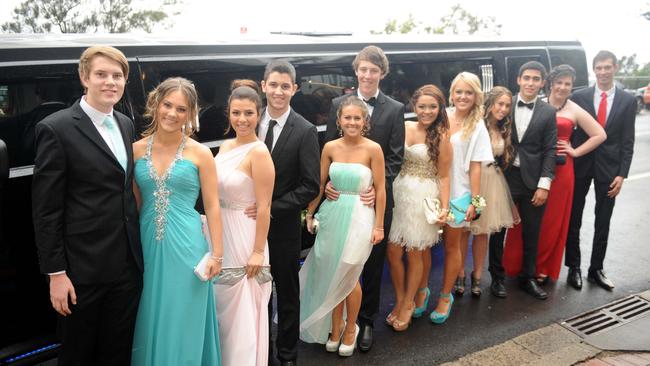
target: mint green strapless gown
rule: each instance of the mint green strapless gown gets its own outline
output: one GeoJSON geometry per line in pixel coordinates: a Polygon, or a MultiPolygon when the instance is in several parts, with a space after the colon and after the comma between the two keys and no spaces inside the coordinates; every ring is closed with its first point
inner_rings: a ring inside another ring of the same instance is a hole
{"type": "Polygon", "coordinates": [[[372,250],[371,238],[374,225],[375,215],[374,208],[363,205],[358,194],[372,185],[372,171],[363,164],[334,162],[330,165],[329,176],[334,186],[340,193],[338,200],[334,201],[327,200],[322,203],[315,217],[320,223],[314,245],[300,271],[300,339],[309,343],[326,343],[331,327],[331,314],[333,309],[350,294],[359,279],[364,265],[372,250]]]}
{"type": "Polygon", "coordinates": [[[194,208],[200,189],[198,169],[190,160],[183,159],[182,155],[185,139],[180,145],[175,159],[163,175],[159,177],[151,162],[152,137],[150,139],[145,156],[135,162],[135,178],[141,193],[142,203],[140,214],[141,236],[144,259],[144,284],[137,317],[132,354],[132,364],[136,366],[142,365],[161,366],[191,365],[212,366],[221,364],[215,301],[211,281],[201,282],[192,271],[194,267],[208,250],[208,245],[202,231],[200,215],[194,208]]]}

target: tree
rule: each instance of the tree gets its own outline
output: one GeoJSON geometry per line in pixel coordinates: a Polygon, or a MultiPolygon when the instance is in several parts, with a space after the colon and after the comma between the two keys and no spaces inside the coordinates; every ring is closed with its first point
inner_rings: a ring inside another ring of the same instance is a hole
{"type": "MultiPolygon", "coordinates": [[[[132,0],[26,0],[13,10],[13,20],[2,25],[2,31],[8,33],[48,33],[53,32],[72,33],[96,32],[101,31],[111,33],[123,33],[138,29],[151,32],[156,24],[169,20],[169,13],[162,8],[169,9],[178,4],[178,0],[166,0],[158,10],[134,10],[132,0]]],[[[179,14],[172,11],[173,15],[179,14]]]]}
{"type": "Polygon", "coordinates": [[[388,34],[397,33],[406,34],[412,32],[430,34],[465,34],[469,35],[479,33],[499,35],[501,31],[502,25],[497,23],[495,17],[481,17],[463,8],[460,4],[456,4],[450,9],[450,13],[440,18],[439,24],[433,25],[425,25],[420,21],[416,21],[410,13],[407,20],[398,25],[396,19],[389,20],[384,27],[384,29],[379,31],[371,31],[372,34],[388,34]]]}

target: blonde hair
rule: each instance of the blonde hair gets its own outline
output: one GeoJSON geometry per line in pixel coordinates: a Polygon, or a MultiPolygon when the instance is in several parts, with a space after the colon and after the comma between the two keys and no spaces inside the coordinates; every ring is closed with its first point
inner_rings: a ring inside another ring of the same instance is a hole
{"type": "Polygon", "coordinates": [[[129,70],[129,64],[124,54],[119,50],[110,46],[96,45],[88,48],[82,53],[80,57],[78,70],[80,79],[82,80],[89,76],[91,63],[94,58],[98,56],[102,56],[110,59],[118,63],[123,71],[125,80],[128,80],[129,70]]]}
{"type": "Polygon", "coordinates": [[[184,133],[188,136],[192,135],[196,131],[198,131],[198,96],[194,86],[189,80],[181,77],[175,77],[167,79],[161,83],[154,89],[148,95],[144,117],[152,120],[142,135],[146,137],[154,133],[158,126],[158,121],[156,121],[156,114],[161,101],[172,92],[179,91],[184,95],[187,100],[188,106],[188,120],[185,125],[184,133]]]}
{"type": "Polygon", "coordinates": [[[475,96],[473,105],[463,125],[462,139],[467,139],[473,132],[478,122],[482,119],[484,112],[483,106],[484,98],[481,87],[481,83],[477,75],[469,72],[461,72],[452,80],[449,98],[450,106],[454,106],[453,98],[455,90],[457,87],[459,82],[464,82],[471,88],[475,96]]]}

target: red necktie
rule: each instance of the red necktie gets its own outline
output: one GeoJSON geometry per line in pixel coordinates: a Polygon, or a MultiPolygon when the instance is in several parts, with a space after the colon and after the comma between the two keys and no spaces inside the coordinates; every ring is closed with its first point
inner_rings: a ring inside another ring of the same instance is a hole
{"type": "Polygon", "coordinates": [[[604,129],[606,121],[607,117],[607,93],[602,91],[601,95],[601,99],[598,110],[597,115],[597,120],[604,129]]]}

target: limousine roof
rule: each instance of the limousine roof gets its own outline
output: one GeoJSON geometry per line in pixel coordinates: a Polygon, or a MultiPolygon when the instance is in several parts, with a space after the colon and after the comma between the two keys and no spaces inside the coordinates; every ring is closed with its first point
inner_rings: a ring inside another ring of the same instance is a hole
{"type": "Polygon", "coordinates": [[[388,53],[413,52],[426,52],[448,50],[462,50],[499,48],[558,47],[582,47],[578,40],[530,40],[494,37],[484,38],[473,36],[421,35],[367,35],[361,36],[316,34],[312,37],[304,33],[299,35],[289,34],[270,34],[263,36],[255,36],[247,35],[230,39],[208,38],[183,38],[179,37],[131,34],[0,34],[0,62],[18,62],[23,61],[77,59],[81,51],[89,46],[99,44],[110,45],[120,48],[128,58],[153,56],[202,55],[230,54],[235,55],[298,53],[355,53],[366,45],[372,44],[380,46],[388,53]]]}

